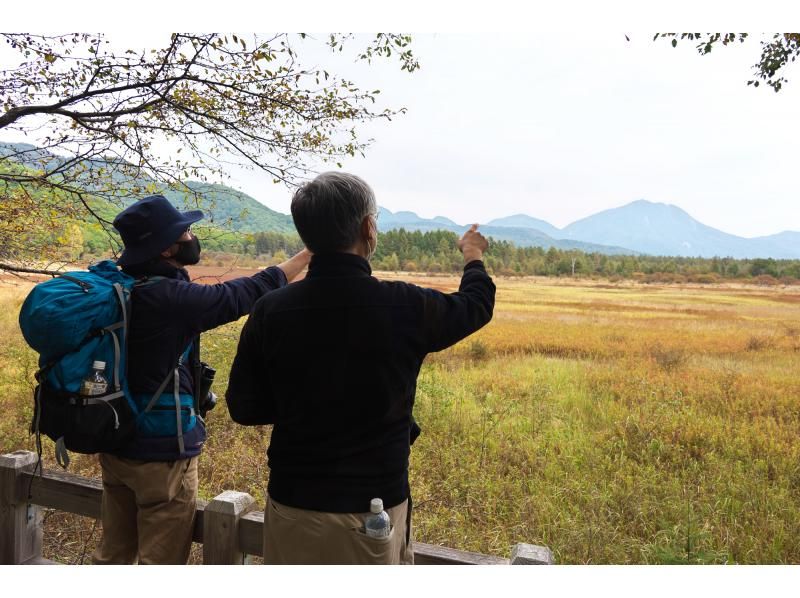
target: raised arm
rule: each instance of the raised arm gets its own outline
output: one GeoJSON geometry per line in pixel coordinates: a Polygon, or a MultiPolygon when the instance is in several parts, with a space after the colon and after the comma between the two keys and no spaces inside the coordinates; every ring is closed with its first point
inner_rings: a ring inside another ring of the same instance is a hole
{"type": "Polygon", "coordinates": [[[439,351],[452,345],[481,328],[492,319],[495,296],[495,286],[485,269],[482,259],[483,253],[488,246],[487,240],[477,231],[478,225],[474,224],[458,241],[458,246],[464,256],[465,265],[458,293],[447,294],[431,289],[424,289],[424,320],[423,324],[426,335],[426,352],[439,351]]]}
{"type": "Polygon", "coordinates": [[[292,282],[308,265],[313,254],[307,249],[305,248],[287,260],[277,266],[279,268],[283,271],[288,281],[292,282]]]}
{"type": "Polygon", "coordinates": [[[170,303],[174,309],[174,316],[177,321],[184,321],[192,334],[197,334],[235,320],[249,313],[259,298],[268,292],[284,286],[301,272],[309,262],[311,254],[305,249],[277,266],[270,267],[250,277],[241,277],[222,283],[211,285],[203,285],[191,283],[182,283],[174,286],[170,303]]]}

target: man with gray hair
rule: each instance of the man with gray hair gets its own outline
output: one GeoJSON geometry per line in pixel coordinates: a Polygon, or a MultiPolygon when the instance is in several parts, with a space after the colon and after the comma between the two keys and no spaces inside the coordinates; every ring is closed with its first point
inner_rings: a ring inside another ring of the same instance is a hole
{"type": "Polygon", "coordinates": [[[290,209],[300,237],[313,254],[306,279],[261,297],[243,328],[230,376],[227,398],[231,418],[244,425],[273,424],[268,456],[270,471],[264,530],[264,559],[266,564],[412,564],[411,533],[411,498],[407,474],[410,446],[420,431],[412,415],[417,377],[425,355],[449,347],[490,322],[496,289],[481,260],[488,243],[474,225],[456,242],[466,261],[458,292],[447,294],[402,282],[382,282],[371,276],[369,261],[377,246],[377,205],[371,188],[355,175],[327,172],[302,186],[294,195],[290,209]],[[367,535],[364,524],[373,498],[381,498],[390,518],[391,530],[386,538],[367,535]]]}

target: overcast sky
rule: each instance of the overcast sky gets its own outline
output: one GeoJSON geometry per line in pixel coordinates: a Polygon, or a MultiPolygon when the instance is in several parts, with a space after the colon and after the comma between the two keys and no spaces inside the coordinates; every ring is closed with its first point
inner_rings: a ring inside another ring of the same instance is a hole
{"type": "MultiPolygon", "coordinates": [[[[393,211],[412,210],[427,218],[442,214],[464,224],[523,212],[561,227],[592,213],[641,199],[678,205],[700,221],[732,233],[751,237],[800,227],[797,148],[800,137],[800,74],[778,94],[763,86],[757,89],[746,85],[761,49],[756,41],[699,56],[688,42],[674,49],[666,42],[653,43],[651,33],[628,32],[630,43],[621,32],[602,32],[577,36],[539,33],[532,36],[487,34],[415,35],[415,48],[423,67],[410,75],[383,63],[366,74],[390,105],[408,107],[408,114],[368,129],[376,141],[365,157],[344,162],[344,168],[362,176],[374,187],[381,205],[393,211]]],[[[288,211],[288,194],[248,177],[241,179],[243,189],[279,211],[288,211]]]]}
{"type": "MultiPolygon", "coordinates": [[[[668,42],[652,42],[652,32],[625,31],[599,30],[592,33],[415,34],[414,50],[423,68],[412,74],[401,72],[396,62],[378,62],[367,68],[345,63],[340,68],[365,88],[380,88],[387,106],[408,108],[407,114],[362,128],[363,136],[376,138],[365,157],[344,162],[344,169],[364,177],[374,188],[380,204],[393,211],[410,210],[426,217],[442,215],[464,224],[523,212],[561,227],[585,216],[639,199],[676,204],[704,223],[733,234],[755,236],[800,229],[797,146],[800,135],[800,65],[787,68],[790,81],[778,95],[764,85],[757,89],[746,85],[760,52],[757,35],[748,43],[719,49],[700,57],[688,41],[673,49],[668,42]]],[[[258,173],[235,172],[232,184],[275,210],[288,213],[290,191],[258,173]]]]}

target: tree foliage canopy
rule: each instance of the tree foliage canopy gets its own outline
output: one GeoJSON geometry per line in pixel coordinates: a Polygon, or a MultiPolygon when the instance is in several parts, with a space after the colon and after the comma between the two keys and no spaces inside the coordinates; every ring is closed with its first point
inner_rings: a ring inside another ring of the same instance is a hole
{"type": "MultiPolygon", "coordinates": [[[[761,41],[762,51],[759,62],[754,65],[755,78],[748,81],[748,85],[759,86],[762,81],[772,88],[775,92],[779,92],[787,81],[784,68],[791,62],[795,62],[800,53],[800,33],[774,33],[770,39],[761,41]]],[[[696,42],[696,49],[702,55],[708,54],[720,44],[724,46],[731,44],[744,42],[748,37],[748,33],[658,33],[653,39],[666,38],[671,39],[672,46],[676,48],[679,39],[696,42]]]]}
{"type": "MultiPolygon", "coordinates": [[[[77,33],[64,35],[2,34],[2,38],[19,56],[19,64],[0,71],[0,129],[35,137],[40,148],[64,157],[55,161],[51,154],[24,145],[0,153],[0,195],[5,198],[25,196],[28,202],[44,194],[58,198],[57,208],[82,214],[108,224],[91,206],[90,196],[116,201],[171,187],[199,199],[185,181],[190,178],[205,181],[222,178],[230,164],[264,170],[277,182],[294,183],[317,161],[333,161],[362,152],[370,142],[359,137],[355,125],[377,119],[390,119],[404,109],[376,108],[379,90],[366,90],[322,67],[305,67],[298,46],[314,42],[339,53],[357,42],[350,35],[333,34],[321,40],[304,35],[173,34],[164,47],[141,50],[115,48],[102,34],[77,33]]],[[[355,51],[355,59],[370,62],[379,58],[397,57],[402,70],[412,72],[419,67],[410,47],[409,35],[380,33],[355,51]]]]}

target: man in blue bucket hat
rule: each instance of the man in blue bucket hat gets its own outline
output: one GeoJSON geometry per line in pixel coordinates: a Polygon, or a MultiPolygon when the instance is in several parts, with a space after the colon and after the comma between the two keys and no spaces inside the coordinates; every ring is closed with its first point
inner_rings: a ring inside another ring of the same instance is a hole
{"type": "Polygon", "coordinates": [[[200,414],[194,410],[200,385],[199,334],[248,314],[257,300],[268,292],[286,285],[307,266],[311,254],[305,249],[282,264],[264,269],[251,277],[241,277],[219,284],[207,285],[191,283],[185,267],[199,263],[201,244],[189,227],[204,217],[200,210],[181,212],[160,194],[137,201],[117,215],[113,223],[125,246],[117,264],[127,273],[141,280],[132,293],[128,345],[128,385],[140,413],[150,406],[145,417],[137,419],[137,436],[119,451],[99,455],[103,479],[102,518],[103,538],[92,558],[95,564],[186,564],[191,546],[198,485],[198,458],[206,438],[203,408],[210,409],[214,404],[200,404],[200,414]],[[177,403],[182,406],[176,417],[177,403]]]}

